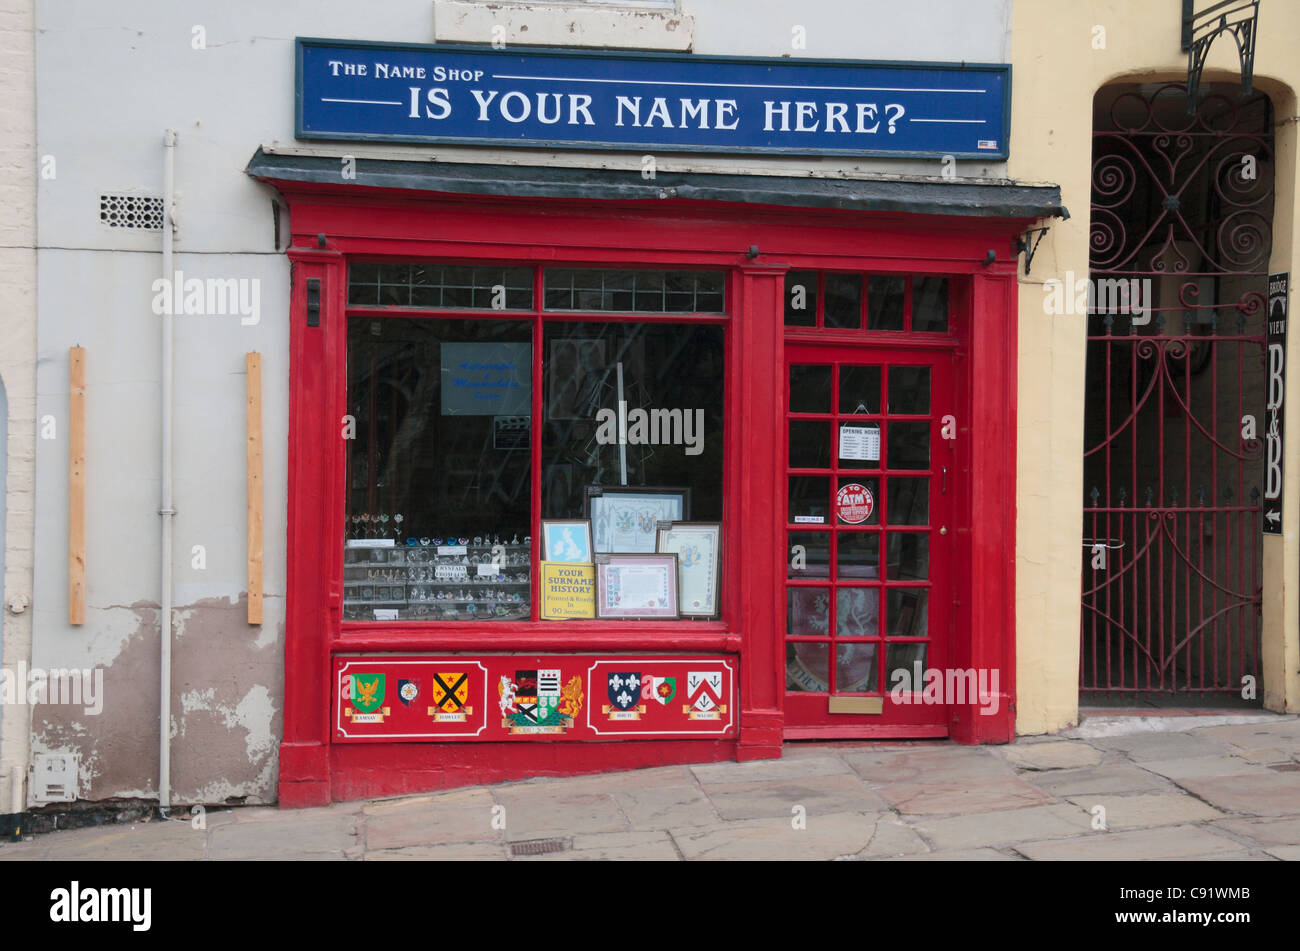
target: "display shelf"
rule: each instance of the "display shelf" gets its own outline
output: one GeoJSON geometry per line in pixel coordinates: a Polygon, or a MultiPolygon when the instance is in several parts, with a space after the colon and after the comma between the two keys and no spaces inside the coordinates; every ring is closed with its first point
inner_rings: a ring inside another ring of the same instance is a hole
{"type": "Polygon", "coordinates": [[[377,544],[382,539],[351,539],[344,552],[343,614],[349,620],[372,620],[377,612],[396,612],[398,620],[514,620],[531,616],[531,538],[529,544],[485,543],[460,545],[455,538],[451,544],[377,544]],[[479,567],[495,565],[491,553],[505,553],[496,575],[477,575],[479,567]],[[437,571],[451,568],[453,577],[433,577],[437,571]]]}

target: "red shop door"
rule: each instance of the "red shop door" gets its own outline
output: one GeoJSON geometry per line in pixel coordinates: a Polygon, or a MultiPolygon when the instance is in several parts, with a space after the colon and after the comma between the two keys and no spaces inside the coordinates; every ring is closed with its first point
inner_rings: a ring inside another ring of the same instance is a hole
{"type": "Polygon", "coordinates": [[[950,551],[955,473],[951,438],[944,439],[945,416],[953,413],[953,360],[950,352],[790,343],[786,347],[787,381],[786,724],[787,736],[946,736],[948,719],[943,697],[923,694],[925,669],[943,669],[950,652],[954,595],[950,551]]]}

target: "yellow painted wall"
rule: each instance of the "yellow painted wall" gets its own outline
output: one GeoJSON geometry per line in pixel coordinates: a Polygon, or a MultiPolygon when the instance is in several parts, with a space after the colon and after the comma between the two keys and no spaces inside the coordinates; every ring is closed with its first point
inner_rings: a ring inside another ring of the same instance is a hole
{"type": "MultiPolygon", "coordinates": [[[[1181,48],[1180,3],[1174,0],[1015,0],[1012,21],[1013,102],[1008,175],[1020,181],[1059,183],[1071,220],[1047,222],[1052,228],[1039,247],[1028,276],[1021,272],[1019,308],[1017,643],[1017,733],[1048,733],[1077,723],[1083,485],[1082,469],[1086,317],[1045,314],[1043,282],[1071,271],[1080,279],[1088,274],[1092,103],[1097,89],[1115,81],[1186,80],[1187,57],[1181,48]]],[[[1285,535],[1264,539],[1264,699],[1269,710],[1300,710],[1300,653],[1296,641],[1300,579],[1300,334],[1293,326],[1289,341],[1286,440],[1288,459],[1284,491],[1285,535]]],[[[1278,124],[1272,271],[1291,271],[1293,288],[1300,273],[1294,204],[1296,189],[1296,89],[1300,87],[1300,58],[1294,50],[1300,35],[1300,4],[1289,0],[1263,0],[1255,67],[1255,88],[1271,95],[1278,124]]],[[[1225,35],[1214,42],[1203,81],[1238,82],[1240,74],[1235,44],[1225,35]]]]}

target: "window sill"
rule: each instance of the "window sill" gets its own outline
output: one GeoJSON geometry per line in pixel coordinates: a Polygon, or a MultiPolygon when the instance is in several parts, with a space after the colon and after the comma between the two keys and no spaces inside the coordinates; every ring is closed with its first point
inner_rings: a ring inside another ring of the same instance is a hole
{"type": "Polygon", "coordinates": [[[551,652],[596,651],[646,652],[669,651],[740,652],[741,637],[721,621],[596,621],[460,622],[343,622],[341,635],[331,642],[334,652],[373,651],[542,651],[551,652]]]}

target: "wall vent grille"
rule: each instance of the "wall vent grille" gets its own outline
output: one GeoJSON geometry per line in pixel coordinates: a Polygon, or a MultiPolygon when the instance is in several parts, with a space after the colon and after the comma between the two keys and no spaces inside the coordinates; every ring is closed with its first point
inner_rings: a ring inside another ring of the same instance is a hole
{"type": "Polygon", "coordinates": [[[163,201],[161,197],[142,195],[116,194],[100,194],[99,214],[101,223],[113,228],[154,231],[161,231],[163,226],[163,201]]]}
{"type": "Polygon", "coordinates": [[[30,771],[29,793],[33,804],[76,801],[78,793],[78,780],[80,753],[47,753],[36,755],[30,771]]]}

